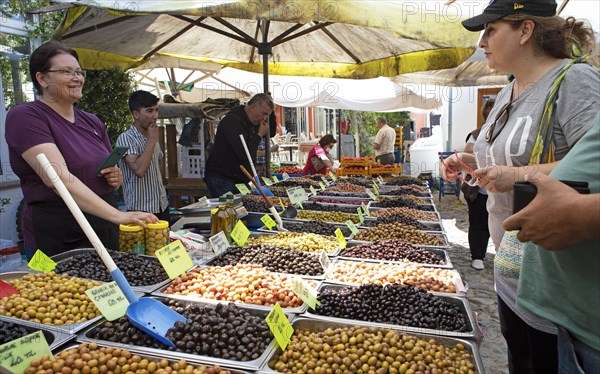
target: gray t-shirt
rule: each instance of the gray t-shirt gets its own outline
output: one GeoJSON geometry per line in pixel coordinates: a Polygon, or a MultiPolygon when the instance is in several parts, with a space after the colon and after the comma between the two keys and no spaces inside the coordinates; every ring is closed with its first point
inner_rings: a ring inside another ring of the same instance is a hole
{"type": "MultiPolygon", "coordinates": [[[[565,59],[541,78],[532,86],[515,99],[508,109],[508,119],[506,124],[502,126],[507,117],[504,113],[497,122],[494,135],[498,134],[493,143],[487,143],[486,136],[489,129],[498,114],[510,100],[513,84],[506,85],[498,95],[496,102],[489,115],[474,146],[474,151],[479,167],[498,165],[515,166],[524,166],[529,164],[534,142],[537,135],[547,95],[562,68],[569,60],[565,59]]],[[[587,64],[574,64],[569,69],[560,86],[552,117],[553,135],[556,161],[562,159],[580,138],[592,127],[600,99],[600,76],[596,70],[587,64]]],[[[513,191],[501,193],[489,193],[487,204],[489,215],[489,229],[494,244],[497,249],[504,234],[502,223],[512,213],[513,191]]],[[[518,280],[505,277],[495,271],[495,284],[497,293],[510,308],[529,325],[539,330],[555,334],[555,328],[550,322],[532,316],[517,309],[515,301],[518,280]]]]}

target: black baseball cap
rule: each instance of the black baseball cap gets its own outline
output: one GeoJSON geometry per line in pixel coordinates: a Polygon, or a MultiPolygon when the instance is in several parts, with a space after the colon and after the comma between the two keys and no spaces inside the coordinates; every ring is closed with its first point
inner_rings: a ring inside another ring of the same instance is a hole
{"type": "Polygon", "coordinates": [[[489,4],[480,15],[462,21],[462,25],[469,31],[480,31],[484,29],[485,24],[499,19],[506,16],[520,14],[538,16],[555,16],[557,5],[555,0],[523,0],[519,1],[509,0],[491,0],[489,4]]]}

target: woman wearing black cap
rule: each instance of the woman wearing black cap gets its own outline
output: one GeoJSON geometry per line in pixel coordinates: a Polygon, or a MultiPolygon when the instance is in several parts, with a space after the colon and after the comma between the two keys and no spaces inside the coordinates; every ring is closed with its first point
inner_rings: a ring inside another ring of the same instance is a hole
{"type": "MultiPolygon", "coordinates": [[[[523,275],[527,270],[526,257],[515,236],[504,232],[502,223],[512,212],[514,182],[523,181],[525,175],[535,170],[548,174],[556,164],[591,127],[600,102],[600,76],[590,65],[578,63],[585,60],[581,52],[589,53],[595,45],[592,30],[574,19],[555,17],[556,3],[550,0],[527,0],[519,1],[495,0],[478,16],[463,21],[463,25],[470,31],[485,30],[480,42],[491,68],[511,73],[516,78],[498,94],[496,102],[474,146],[474,155],[458,154],[463,162],[478,168],[473,175],[488,192],[489,229],[497,251],[494,275],[501,329],[508,346],[509,372],[514,373],[558,373],[556,325],[560,325],[578,339],[596,350],[600,350],[600,326],[597,315],[598,296],[597,285],[590,289],[584,284],[572,293],[543,284],[539,286],[535,295],[520,295],[517,303],[517,285],[529,278],[529,274],[519,276],[523,263],[523,275]],[[545,305],[540,305],[539,300],[544,300],[545,305]]],[[[453,155],[446,163],[454,170],[463,170],[453,155]]],[[[444,178],[455,180],[454,172],[442,166],[441,172],[444,178]]]]}

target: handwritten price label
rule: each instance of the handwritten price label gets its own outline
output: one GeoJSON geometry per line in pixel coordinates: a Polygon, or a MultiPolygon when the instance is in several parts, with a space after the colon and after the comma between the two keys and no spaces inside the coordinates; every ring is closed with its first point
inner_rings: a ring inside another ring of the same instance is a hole
{"type": "Polygon", "coordinates": [[[283,180],[285,181],[289,179],[290,177],[288,173],[283,173],[283,180]]]}
{"type": "Polygon", "coordinates": [[[231,237],[239,246],[243,246],[246,242],[247,240],[250,235],[250,231],[248,229],[241,220],[239,221],[238,221],[231,233],[231,237]]]}
{"type": "Polygon", "coordinates": [[[34,359],[39,359],[44,356],[53,357],[52,353],[44,336],[42,330],[35,331],[36,332],[6,343],[0,346],[0,362],[2,367],[12,373],[24,373],[26,369],[34,359]]]}
{"type": "Polygon", "coordinates": [[[316,292],[311,288],[300,278],[296,278],[294,285],[293,290],[299,298],[313,310],[321,303],[317,299],[316,292]]]}
{"type": "Polygon", "coordinates": [[[348,227],[351,231],[352,235],[356,235],[358,233],[358,229],[355,225],[351,220],[348,220],[345,222],[348,227]]]}
{"type": "Polygon", "coordinates": [[[301,187],[294,187],[286,190],[286,192],[292,204],[302,203],[304,201],[308,200],[308,197],[305,190],[301,187]]]}
{"type": "Polygon", "coordinates": [[[245,195],[250,193],[250,191],[246,185],[242,183],[238,183],[240,184],[235,184],[236,188],[239,190],[242,195],[245,195]]]}
{"type": "Polygon", "coordinates": [[[321,179],[326,186],[328,184],[328,180],[323,176],[321,176],[321,179]]]}
{"type": "Polygon", "coordinates": [[[384,182],[383,178],[380,176],[378,176],[377,179],[378,180],[380,185],[382,185],[384,182]]]}
{"type": "Polygon", "coordinates": [[[124,294],[114,281],[109,283],[98,286],[85,291],[86,294],[92,301],[108,321],[112,321],[122,317],[126,314],[127,307],[130,305],[124,294]]]}
{"type": "Polygon", "coordinates": [[[275,221],[267,214],[266,214],[261,217],[261,220],[269,230],[272,230],[277,225],[275,221]]]}
{"type": "Polygon", "coordinates": [[[156,251],[156,256],[168,275],[170,279],[174,279],[184,273],[189,269],[195,265],[180,240],[178,240],[156,251]]]}
{"type": "Polygon", "coordinates": [[[268,186],[271,186],[273,183],[271,179],[266,177],[262,177],[263,182],[268,186]]]}
{"type": "Polygon", "coordinates": [[[361,207],[359,207],[358,206],[357,211],[359,217],[359,221],[362,225],[364,222],[364,218],[363,213],[361,207]]]}
{"type": "Polygon", "coordinates": [[[338,179],[337,178],[332,172],[329,172],[329,176],[334,182],[338,179]]]}
{"type": "Polygon", "coordinates": [[[270,329],[274,336],[277,343],[282,350],[285,351],[285,349],[290,342],[290,339],[294,331],[294,330],[286,316],[283,311],[279,303],[276,303],[273,308],[267,316],[265,320],[270,329]]]}
{"type": "Polygon", "coordinates": [[[327,272],[328,269],[331,263],[331,262],[328,255],[325,251],[321,251],[319,254],[319,261],[325,272],[327,272]]]}
{"type": "Polygon", "coordinates": [[[323,192],[326,188],[326,185],[322,182],[319,182],[320,187],[323,192]]]}
{"type": "Polygon", "coordinates": [[[219,255],[227,250],[230,246],[226,236],[224,232],[222,231],[221,231],[215,235],[210,237],[209,241],[211,245],[213,253],[219,255]]]}
{"type": "Polygon", "coordinates": [[[316,196],[317,194],[317,192],[315,188],[311,185],[310,188],[310,190],[313,196],[316,196]]]}
{"type": "Polygon", "coordinates": [[[370,213],[368,207],[368,206],[363,203],[361,203],[361,207],[365,215],[365,216],[370,217],[370,213]]]}
{"type": "Polygon", "coordinates": [[[369,189],[367,187],[366,192],[367,194],[371,200],[375,201],[377,198],[375,194],[369,189]]]}
{"type": "Polygon", "coordinates": [[[335,234],[338,239],[339,243],[339,248],[341,249],[345,249],[347,244],[346,240],[340,228],[339,228],[335,230],[335,234]]]}
{"type": "Polygon", "coordinates": [[[273,182],[276,183],[280,182],[280,180],[277,175],[273,175],[272,178],[273,182]]]}
{"type": "Polygon", "coordinates": [[[35,253],[31,260],[29,262],[27,266],[33,270],[41,272],[46,273],[50,272],[54,270],[57,264],[53,260],[40,250],[38,249],[35,253]]]}
{"type": "Polygon", "coordinates": [[[373,182],[373,189],[376,195],[379,195],[379,188],[377,184],[378,183],[373,182]]]}

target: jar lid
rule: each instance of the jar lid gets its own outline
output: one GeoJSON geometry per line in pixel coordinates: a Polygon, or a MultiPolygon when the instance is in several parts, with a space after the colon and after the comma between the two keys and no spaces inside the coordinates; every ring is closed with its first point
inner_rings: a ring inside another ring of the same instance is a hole
{"type": "Polygon", "coordinates": [[[164,229],[169,228],[169,222],[162,220],[161,220],[157,223],[150,223],[146,224],[146,228],[156,230],[160,229],[164,229]]]}
{"type": "Polygon", "coordinates": [[[143,230],[143,227],[136,224],[121,224],[119,225],[119,229],[120,231],[129,232],[135,232],[143,230]]]}

